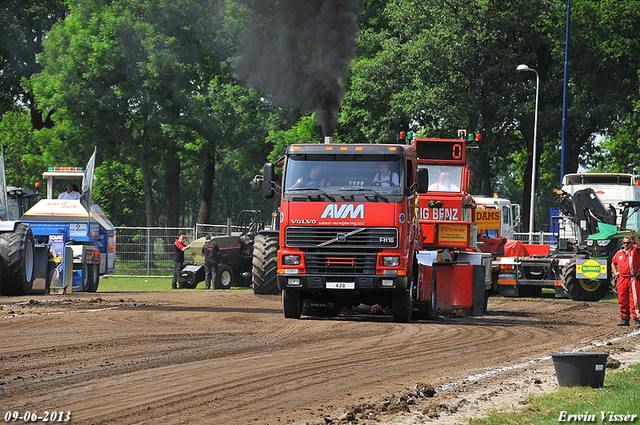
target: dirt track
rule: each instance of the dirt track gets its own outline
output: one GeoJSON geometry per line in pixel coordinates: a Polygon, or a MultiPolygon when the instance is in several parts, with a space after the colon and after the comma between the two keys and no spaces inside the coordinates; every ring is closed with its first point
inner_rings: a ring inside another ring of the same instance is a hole
{"type": "MultiPolygon", "coordinates": [[[[394,323],[390,316],[360,315],[321,318],[283,319],[280,296],[257,296],[247,292],[205,291],[195,290],[160,293],[105,293],[62,296],[0,297],[0,414],[9,411],[71,411],[73,424],[134,423],[250,424],[323,423],[356,417],[360,423],[395,422],[393,412],[424,410],[431,400],[442,404],[462,390],[459,381],[469,376],[588,345],[596,341],[606,341],[625,336],[609,344],[587,350],[616,354],[634,349],[640,340],[633,328],[617,328],[617,303],[585,303],[548,299],[539,300],[491,298],[487,316],[471,318],[456,317],[402,324],[394,323]],[[425,398],[412,405],[411,396],[415,385],[445,389],[432,398],[425,398]],[[458,382],[452,389],[443,385],[458,382]]],[[[520,372],[494,374],[479,381],[483,388],[520,372]]]]}

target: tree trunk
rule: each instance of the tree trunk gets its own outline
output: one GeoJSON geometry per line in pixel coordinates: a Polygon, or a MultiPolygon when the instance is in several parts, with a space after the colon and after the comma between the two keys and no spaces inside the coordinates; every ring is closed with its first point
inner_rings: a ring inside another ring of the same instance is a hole
{"type": "Polygon", "coordinates": [[[122,134],[127,136],[131,144],[130,151],[138,161],[142,175],[143,190],[145,199],[146,227],[153,227],[155,223],[153,203],[153,193],[151,180],[149,174],[149,151],[148,128],[145,124],[143,127],[139,141],[134,137],[125,126],[122,126],[122,134]]]}
{"type": "Polygon", "coordinates": [[[30,112],[31,122],[33,130],[41,130],[45,128],[50,129],[54,127],[54,123],[51,118],[52,112],[54,111],[49,111],[46,117],[47,118],[43,118],[43,112],[39,109],[33,93],[29,91],[25,93],[26,95],[30,112]]]}
{"type": "Polygon", "coordinates": [[[578,138],[567,138],[565,145],[566,152],[562,153],[565,155],[565,168],[564,170],[565,174],[576,173],[578,169],[579,152],[581,148],[586,142],[586,140],[581,140],[578,138]]]}
{"type": "Polygon", "coordinates": [[[210,153],[207,153],[202,186],[202,196],[197,222],[199,223],[206,224],[210,223],[211,215],[211,207],[213,195],[213,185],[215,178],[215,156],[210,153]]]}
{"type": "Polygon", "coordinates": [[[168,149],[165,161],[165,170],[166,174],[165,179],[165,227],[179,227],[179,209],[180,187],[180,176],[181,166],[175,145],[171,145],[168,149]]]}

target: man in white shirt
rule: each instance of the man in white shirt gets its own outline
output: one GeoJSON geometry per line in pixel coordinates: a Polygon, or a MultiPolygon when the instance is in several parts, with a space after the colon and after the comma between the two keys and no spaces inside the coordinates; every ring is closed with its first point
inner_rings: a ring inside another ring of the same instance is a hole
{"type": "Polygon", "coordinates": [[[372,185],[385,187],[398,186],[400,185],[399,178],[398,174],[394,172],[392,174],[389,170],[387,163],[381,163],[379,167],[380,172],[375,174],[374,179],[373,177],[372,185]]]}
{"type": "Polygon", "coordinates": [[[66,182],[66,190],[59,194],[58,199],[67,199],[76,200],[80,199],[81,195],[81,193],[75,190],[74,189],[74,183],[70,181],[66,182]]]}
{"type": "Polygon", "coordinates": [[[449,177],[446,172],[441,172],[439,176],[439,180],[435,183],[431,184],[428,189],[436,191],[459,191],[460,189],[459,187],[449,181],[449,177]]]}

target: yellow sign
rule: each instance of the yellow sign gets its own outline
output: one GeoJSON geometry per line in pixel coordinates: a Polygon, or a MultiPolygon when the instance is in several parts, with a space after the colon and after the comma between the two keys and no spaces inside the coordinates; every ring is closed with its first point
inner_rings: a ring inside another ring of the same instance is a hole
{"type": "Polygon", "coordinates": [[[499,230],[501,227],[501,211],[496,209],[480,210],[476,208],[475,215],[475,221],[478,227],[478,231],[481,233],[486,230],[499,230]]]}
{"type": "Polygon", "coordinates": [[[464,224],[438,223],[438,243],[451,246],[466,246],[469,240],[470,234],[469,223],[464,224]]]}
{"type": "Polygon", "coordinates": [[[576,265],[576,277],[580,279],[607,279],[607,260],[599,260],[589,259],[587,260],[577,260],[576,265]]]}

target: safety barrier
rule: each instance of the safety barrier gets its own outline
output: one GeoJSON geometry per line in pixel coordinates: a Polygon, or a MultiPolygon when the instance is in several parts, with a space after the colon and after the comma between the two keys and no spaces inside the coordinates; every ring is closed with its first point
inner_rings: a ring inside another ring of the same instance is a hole
{"type": "MultiPolygon", "coordinates": [[[[207,234],[219,235],[226,234],[228,230],[235,231],[230,225],[213,225],[197,224],[194,228],[178,227],[174,228],[160,227],[118,227],[116,231],[116,271],[114,276],[144,276],[151,277],[156,276],[161,277],[172,276],[173,272],[174,242],[180,235],[185,234],[189,243],[207,234]]],[[[192,263],[191,250],[185,250],[185,264],[192,263]]]]}

